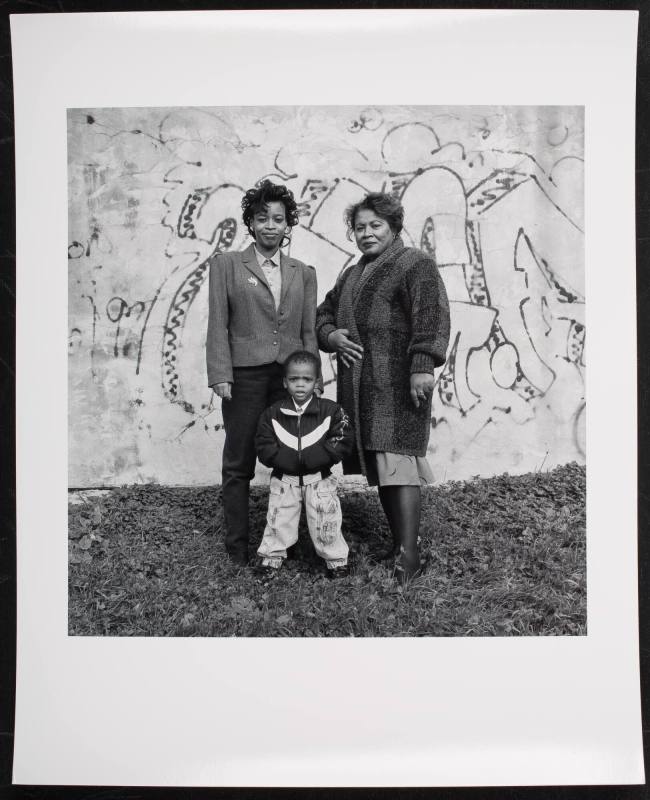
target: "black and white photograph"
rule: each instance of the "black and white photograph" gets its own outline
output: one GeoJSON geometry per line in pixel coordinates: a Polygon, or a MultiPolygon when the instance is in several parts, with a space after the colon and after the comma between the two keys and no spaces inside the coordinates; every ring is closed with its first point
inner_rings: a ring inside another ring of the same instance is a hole
{"type": "Polygon", "coordinates": [[[585,635],[586,625],[585,459],[584,110],[580,106],[296,107],[70,109],[67,114],[69,199],[69,633],[83,635],[196,636],[428,636],[585,635]]]}
{"type": "Polygon", "coordinates": [[[40,785],[208,787],[418,787],[632,784],[643,780],[637,606],[634,90],[637,15],[632,12],[316,9],[17,15],[11,21],[16,167],[16,378],[17,632],[14,782],[40,785]]]}

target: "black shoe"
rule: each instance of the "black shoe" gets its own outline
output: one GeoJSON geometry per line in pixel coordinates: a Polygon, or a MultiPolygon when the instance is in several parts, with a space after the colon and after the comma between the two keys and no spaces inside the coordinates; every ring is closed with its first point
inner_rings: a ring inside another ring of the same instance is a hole
{"type": "Polygon", "coordinates": [[[382,562],[393,561],[399,555],[400,549],[400,544],[392,543],[379,550],[371,552],[371,557],[374,562],[382,562]]]}
{"type": "Polygon", "coordinates": [[[243,552],[233,552],[227,554],[230,561],[233,565],[241,567],[248,566],[249,561],[247,553],[243,552]]]}
{"type": "Polygon", "coordinates": [[[327,569],[327,574],[329,579],[332,580],[348,577],[350,573],[348,564],[343,566],[339,566],[327,569]]]}
{"type": "Polygon", "coordinates": [[[418,552],[418,558],[417,565],[405,563],[404,553],[400,553],[400,555],[395,562],[393,570],[393,576],[400,585],[404,585],[423,574],[424,568],[424,563],[418,552]]]}
{"type": "Polygon", "coordinates": [[[264,565],[261,561],[254,566],[254,572],[256,577],[264,582],[266,582],[273,579],[279,575],[282,567],[273,567],[268,565],[264,565]]]}

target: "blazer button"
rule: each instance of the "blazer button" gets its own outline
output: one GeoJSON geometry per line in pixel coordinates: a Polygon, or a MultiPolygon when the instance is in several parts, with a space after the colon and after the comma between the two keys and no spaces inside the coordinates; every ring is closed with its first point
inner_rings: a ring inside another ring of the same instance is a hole
{"type": "Polygon", "coordinates": [[[275,335],[277,335],[278,331],[276,330],[274,330],[273,333],[275,335]]]}

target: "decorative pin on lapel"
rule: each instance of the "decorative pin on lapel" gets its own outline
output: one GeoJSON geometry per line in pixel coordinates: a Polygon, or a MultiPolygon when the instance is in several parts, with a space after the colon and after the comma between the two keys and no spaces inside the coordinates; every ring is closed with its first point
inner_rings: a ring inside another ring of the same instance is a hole
{"type": "Polygon", "coordinates": [[[253,286],[257,286],[258,282],[257,279],[251,276],[251,277],[248,278],[248,282],[253,286]]]}

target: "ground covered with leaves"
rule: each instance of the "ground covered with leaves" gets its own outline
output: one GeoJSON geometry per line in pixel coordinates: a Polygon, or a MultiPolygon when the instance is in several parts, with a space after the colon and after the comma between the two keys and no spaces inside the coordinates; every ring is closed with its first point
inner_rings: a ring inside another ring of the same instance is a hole
{"type": "MultiPolygon", "coordinates": [[[[228,562],[223,549],[220,492],[218,488],[125,487],[97,496],[85,494],[69,508],[69,633],[80,635],[190,636],[438,636],[585,635],[586,631],[585,468],[573,463],[548,472],[456,482],[424,490],[421,533],[427,564],[424,574],[403,587],[397,585],[386,566],[376,563],[371,555],[387,542],[388,528],[375,490],[341,491],[345,535],[352,552],[351,576],[329,582],[302,523],[298,557],[287,563],[278,576],[264,583],[250,568],[236,568],[228,562]]],[[[252,556],[264,529],[267,488],[251,487],[252,556]]]]}

